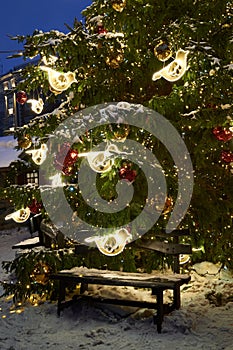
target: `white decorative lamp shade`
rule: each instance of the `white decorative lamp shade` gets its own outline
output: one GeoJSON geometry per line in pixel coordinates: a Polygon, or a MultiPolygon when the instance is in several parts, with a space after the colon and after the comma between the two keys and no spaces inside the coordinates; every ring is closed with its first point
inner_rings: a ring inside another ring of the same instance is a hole
{"type": "Polygon", "coordinates": [[[48,73],[48,79],[51,89],[55,94],[59,94],[64,91],[68,89],[73,82],[77,82],[77,80],[75,78],[75,73],[71,72],[65,72],[67,73],[60,72],[45,66],[40,67],[40,68],[48,73]]]}
{"type": "Polygon", "coordinates": [[[173,82],[178,80],[183,76],[187,69],[187,56],[189,52],[181,49],[180,49],[176,52],[176,56],[175,60],[157,72],[153,74],[152,79],[154,82],[162,77],[171,82],[173,82]]]}
{"type": "Polygon", "coordinates": [[[115,233],[104,236],[98,236],[90,237],[84,240],[88,243],[95,242],[97,247],[98,247],[99,251],[105,255],[110,256],[115,256],[121,253],[124,249],[126,244],[132,237],[128,230],[124,228],[118,229],[115,233]]]}
{"type": "Polygon", "coordinates": [[[42,112],[44,104],[43,100],[40,97],[39,100],[34,99],[30,99],[26,102],[31,103],[31,107],[32,111],[33,111],[38,114],[40,114],[42,112]]]}
{"type": "Polygon", "coordinates": [[[32,155],[32,160],[36,163],[34,164],[41,165],[43,163],[46,158],[47,152],[48,149],[46,144],[42,144],[40,148],[39,149],[29,150],[25,152],[32,155]]]}
{"type": "Polygon", "coordinates": [[[30,215],[30,210],[27,206],[26,208],[22,208],[12,213],[7,215],[5,218],[5,220],[8,220],[13,219],[15,222],[20,223],[26,222],[30,215]]]}

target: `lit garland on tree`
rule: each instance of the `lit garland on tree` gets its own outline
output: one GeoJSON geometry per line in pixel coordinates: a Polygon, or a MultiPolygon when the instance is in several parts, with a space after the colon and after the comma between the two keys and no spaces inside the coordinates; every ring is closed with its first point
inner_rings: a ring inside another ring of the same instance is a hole
{"type": "MultiPolygon", "coordinates": [[[[83,160],[93,166],[97,173],[97,189],[104,200],[112,201],[117,197],[116,186],[119,179],[130,183],[134,187],[135,201],[124,213],[112,216],[110,225],[118,227],[120,222],[126,222],[139,214],[146,201],[146,179],[140,167],[126,159],[111,157],[111,149],[106,159],[104,151],[98,152],[93,158],[93,148],[101,142],[117,144],[117,148],[122,150],[126,139],[136,140],[156,155],[166,176],[169,201],[160,209],[163,213],[152,229],[145,235],[150,239],[154,239],[156,234],[165,228],[177,196],[177,172],[169,153],[158,139],[146,131],[147,121],[145,117],[145,130],[119,122],[88,130],[88,120],[82,121],[87,124],[86,132],[71,141],[68,136],[69,149],[62,143],[60,149],[48,150],[44,147],[48,138],[61,123],[78,111],[105,102],[122,102],[141,104],[158,112],[170,121],[180,133],[190,153],[194,168],[195,184],[191,205],[179,228],[189,227],[192,234],[193,246],[205,246],[205,259],[213,261],[221,261],[232,267],[230,256],[232,241],[231,229],[233,212],[232,190],[232,172],[227,170],[232,162],[232,107],[231,76],[232,68],[231,13],[228,1],[218,0],[214,8],[207,1],[196,3],[194,7],[192,2],[168,2],[166,8],[164,2],[144,1],[126,1],[118,0],[106,2],[97,0],[82,13],[86,19],[85,26],[76,20],[69,33],[65,34],[54,30],[45,33],[36,31],[30,36],[19,36],[15,38],[25,46],[23,53],[25,58],[39,56],[39,63],[35,66],[28,66],[23,73],[23,83],[19,85],[18,103],[32,103],[28,97],[34,91],[43,91],[44,100],[39,102],[41,106],[60,98],[60,105],[50,113],[43,114],[43,110],[25,127],[18,128],[15,132],[20,147],[26,150],[29,163],[33,157],[37,165],[43,163],[50,152],[54,153],[53,164],[56,171],[49,175],[57,185],[64,186],[64,193],[74,213],[93,224],[97,220],[109,223],[109,217],[88,206],[82,197],[78,187],[80,165],[83,160]]],[[[4,195],[14,201],[16,211],[30,204],[38,188],[20,188],[16,186],[2,190],[4,195]]],[[[136,248],[127,244],[118,257],[111,257],[119,261],[113,266],[119,268],[122,263],[121,254],[124,254],[124,269],[129,270],[132,263],[131,257],[136,255],[136,248]]],[[[148,253],[147,258],[139,260],[143,269],[153,265],[154,260],[161,263],[148,253]]],[[[103,267],[107,260],[92,259],[92,267],[103,267]]]]}

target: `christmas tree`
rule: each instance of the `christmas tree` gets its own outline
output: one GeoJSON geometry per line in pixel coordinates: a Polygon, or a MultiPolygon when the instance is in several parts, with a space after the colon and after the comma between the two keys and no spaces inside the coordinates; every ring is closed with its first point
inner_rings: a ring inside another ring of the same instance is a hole
{"type": "MultiPolygon", "coordinates": [[[[35,116],[30,123],[15,130],[15,134],[28,162],[40,171],[40,186],[10,186],[4,189],[4,195],[12,200],[16,210],[29,207],[36,199],[45,220],[52,220],[72,241],[98,247],[102,255],[89,257],[89,266],[101,267],[106,264],[118,268],[123,264],[126,271],[139,258],[142,269],[152,265],[149,254],[140,260],[138,250],[133,244],[143,237],[153,240],[157,233],[166,230],[189,228],[193,247],[202,248],[202,258],[215,262],[221,262],[231,268],[233,203],[232,198],[233,133],[232,108],[232,28],[230,2],[225,0],[207,1],[180,0],[176,1],[130,0],[96,0],[83,11],[84,23],[75,19],[73,25],[67,25],[69,32],[65,34],[54,30],[47,32],[35,31],[32,35],[20,36],[13,38],[24,44],[23,58],[38,58],[37,64],[27,66],[22,73],[22,82],[17,88],[34,97],[26,102],[31,103],[35,116]],[[184,210],[175,218],[176,203],[183,200],[184,210]],[[147,181],[152,178],[154,197],[148,195],[151,188],[147,181]],[[116,234],[121,240],[120,248],[115,248],[116,234]],[[146,172],[143,167],[145,158],[149,164],[146,172]],[[93,228],[93,232],[86,230],[86,223],[93,228]]],[[[19,171],[20,166],[15,164],[14,171],[19,171]]]]}

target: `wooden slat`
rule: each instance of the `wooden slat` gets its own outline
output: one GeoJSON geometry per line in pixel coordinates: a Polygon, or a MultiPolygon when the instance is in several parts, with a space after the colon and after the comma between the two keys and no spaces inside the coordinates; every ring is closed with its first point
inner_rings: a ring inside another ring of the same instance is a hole
{"type": "Polygon", "coordinates": [[[138,244],[139,247],[157,251],[168,254],[175,254],[173,255],[180,254],[192,254],[192,249],[190,245],[188,244],[181,244],[162,242],[151,240],[147,240],[149,241],[143,241],[138,244]]]}

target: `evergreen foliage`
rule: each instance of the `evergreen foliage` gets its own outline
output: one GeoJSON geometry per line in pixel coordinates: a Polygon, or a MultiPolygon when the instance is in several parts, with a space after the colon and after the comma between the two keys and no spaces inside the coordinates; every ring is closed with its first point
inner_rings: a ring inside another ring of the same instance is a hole
{"type": "MultiPolygon", "coordinates": [[[[27,91],[28,95],[37,93],[49,105],[56,103],[56,109],[49,113],[42,113],[31,120],[27,126],[22,126],[15,131],[16,138],[20,138],[27,134],[35,138],[37,144],[44,143],[62,121],[85,108],[107,102],[117,102],[124,101],[145,106],[158,112],[170,121],[181,135],[190,153],[194,170],[194,188],[190,207],[180,226],[191,230],[192,244],[195,248],[203,247],[201,258],[214,262],[220,262],[233,269],[232,254],[232,219],[233,215],[232,180],[232,164],[221,159],[221,151],[233,152],[233,140],[221,141],[213,135],[213,128],[221,127],[228,131],[233,125],[232,112],[232,17],[230,1],[224,0],[209,1],[189,0],[166,1],[142,0],[126,0],[126,4],[122,11],[115,11],[113,3],[121,4],[122,0],[96,0],[82,13],[85,18],[84,24],[75,19],[73,25],[67,25],[69,32],[66,34],[53,30],[49,32],[35,31],[32,35],[20,36],[13,38],[24,44],[23,58],[38,58],[37,65],[28,65],[22,73],[22,82],[17,88],[27,91]],[[152,82],[152,75],[173,60],[178,49],[188,50],[188,69],[180,79],[174,82],[170,82],[163,78],[152,82]],[[53,55],[58,58],[50,67],[59,72],[74,72],[77,81],[59,95],[51,91],[47,73],[39,68],[53,55]],[[167,44],[173,55],[165,62],[158,59],[156,48],[161,42],[167,44]]],[[[168,194],[175,203],[177,194],[177,173],[170,155],[162,144],[153,136],[132,126],[126,132],[125,125],[107,125],[96,128],[82,135],[82,141],[71,146],[80,153],[90,150],[91,145],[101,143],[104,139],[111,140],[122,139],[126,136],[145,145],[156,155],[166,175],[168,194]]],[[[67,199],[74,211],[78,210],[78,215],[92,223],[100,221],[109,227],[118,226],[137,216],[145,202],[147,185],[144,174],[133,164],[137,174],[133,184],[135,193],[134,200],[126,210],[110,218],[87,206],[77,188],[79,166],[82,159],[78,158],[69,174],[63,174],[67,199]],[[75,190],[70,190],[71,184],[75,190]]],[[[116,197],[116,184],[119,179],[119,170],[124,165],[122,160],[117,159],[109,172],[97,176],[97,186],[103,199],[110,200],[116,197]]],[[[1,190],[3,196],[10,198],[14,202],[16,210],[30,202],[33,197],[38,198],[39,187],[29,187],[10,186],[1,190]]],[[[172,210],[172,206],[169,213],[163,214],[146,236],[152,238],[165,227],[172,210]]],[[[144,253],[140,257],[141,268],[147,270],[149,266],[153,266],[154,255],[144,253]]],[[[102,257],[101,264],[96,259],[92,263],[92,267],[110,266],[109,260],[114,258],[102,257]]],[[[124,260],[125,270],[130,270],[132,258],[124,260]]],[[[132,245],[130,253],[137,261],[138,253],[132,245]]],[[[198,255],[193,254],[193,260],[198,259],[198,255]]],[[[121,268],[118,262],[114,268],[121,268]]],[[[158,261],[157,268],[160,264],[160,256],[158,261]]]]}

